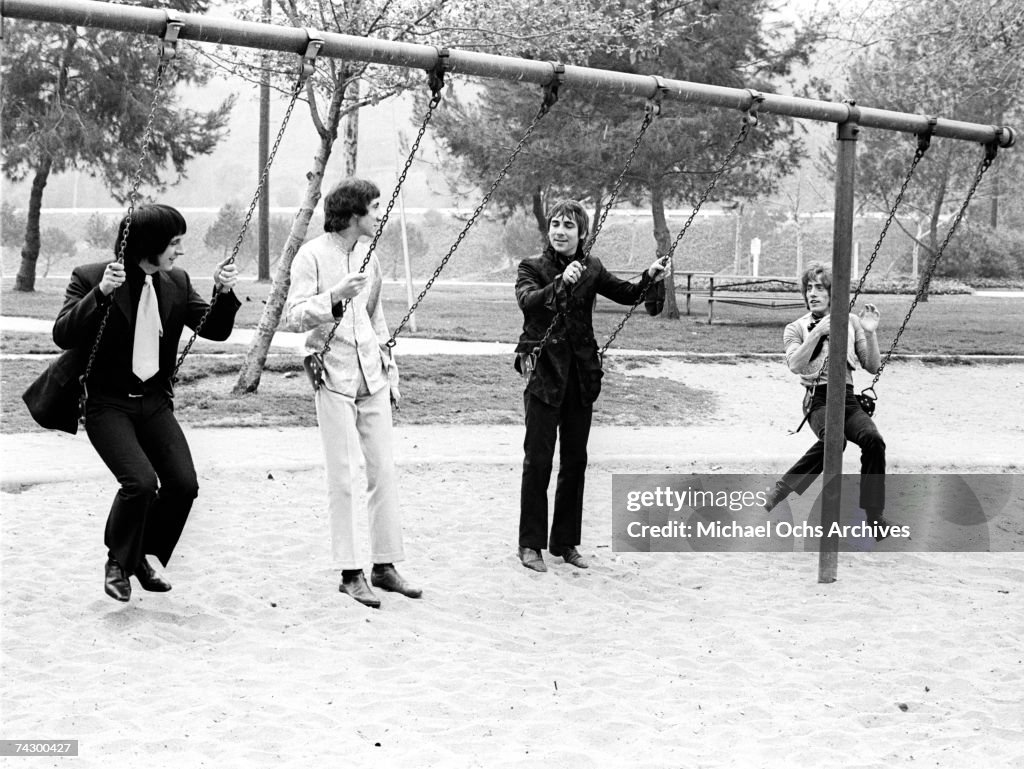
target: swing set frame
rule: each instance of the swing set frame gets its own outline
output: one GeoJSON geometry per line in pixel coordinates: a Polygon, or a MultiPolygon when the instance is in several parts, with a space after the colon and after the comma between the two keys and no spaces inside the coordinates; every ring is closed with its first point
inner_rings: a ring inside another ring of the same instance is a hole
{"type": "MultiPolygon", "coordinates": [[[[833,333],[829,337],[830,355],[827,398],[822,523],[827,532],[839,515],[842,469],[845,367],[853,237],[856,145],[860,130],[868,128],[960,140],[984,145],[987,158],[1015,144],[1016,132],[1011,126],[973,123],[861,106],[851,101],[831,102],[664,78],[446,48],[448,72],[548,86],[557,81],[566,89],[596,90],[649,99],[677,100],[749,112],[755,108],[761,112],[837,124],[837,141],[832,266],[833,333]]],[[[163,37],[170,21],[167,11],[86,0],[0,0],[0,45],[4,18],[92,27],[163,37]]],[[[309,30],[271,24],[177,13],[173,21],[182,23],[176,32],[180,40],[303,54],[309,42],[309,30]]],[[[430,71],[437,67],[441,52],[435,46],[396,42],[325,32],[316,35],[324,41],[319,55],[430,71]]],[[[818,582],[831,584],[837,577],[839,537],[824,537],[819,552],[818,582]]]]}

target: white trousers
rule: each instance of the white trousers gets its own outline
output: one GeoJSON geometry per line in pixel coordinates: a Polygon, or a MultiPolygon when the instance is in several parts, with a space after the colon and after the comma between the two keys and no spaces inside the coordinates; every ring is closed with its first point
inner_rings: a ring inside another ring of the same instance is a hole
{"type": "Polygon", "coordinates": [[[400,562],[404,557],[395,468],[393,459],[392,418],[389,388],[385,386],[372,395],[361,392],[353,398],[321,387],[316,393],[315,400],[320,434],[324,452],[332,542],[332,555],[337,567],[344,569],[364,569],[356,545],[356,530],[353,500],[353,482],[363,457],[366,465],[369,544],[372,564],[400,562]]]}

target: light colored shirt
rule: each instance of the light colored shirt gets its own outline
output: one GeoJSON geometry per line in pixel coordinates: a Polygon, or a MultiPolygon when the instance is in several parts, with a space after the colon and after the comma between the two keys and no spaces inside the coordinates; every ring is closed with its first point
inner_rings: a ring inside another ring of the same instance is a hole
{"type": "MultiPolygon", "coordinates": [[[[810,324],[814,319],[811,313],[807,314],[788,324],[784,330],[783,337],[787,364],[792,368],[791,362],[794,354],[807,338],[810,324]]],[[[852,385],[853,381],[852,371],[859,365],[863,365],[867,354],[867,341],[863,330],[855,331],[851,322],[848,326],[847,347],[847,360],[846,383],[852,385]]],[[[809,360],[807,364],[796,372],[800,375],[801,382],[806,388],[817,384],[827,384],[827,371],[821,370],[828,354],[828,339],[826,338],[818,355],[809,360]]]]}
{"type": "MultiPolygon", "coordinates": [[[[382,346],[390,337],[383,311],[381,297],[382,273],[377,257],[373,254],[366,268],[367,287],[351,299],[332,339],[324,363],[326,388],[355,398],[363,381],[370,395],[389,385],[397,396],[398,370],[390,350],[382,346]]],[[[349,273],[357,272],[365,256],[367,245],[359,242],[350,254],[346,252],[339,237],[331,233],[326,233],[302,245],[291,265],[291,283],[284,310],[284,326],[289,331],[308,331],[304,346],[308,352],[319,352],[335,322],[331,289],[349,273]]]]}

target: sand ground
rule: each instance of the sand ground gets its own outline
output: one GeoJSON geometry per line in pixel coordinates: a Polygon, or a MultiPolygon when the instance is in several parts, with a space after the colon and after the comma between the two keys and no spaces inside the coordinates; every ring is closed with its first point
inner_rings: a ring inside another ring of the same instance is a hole
{"type": "MultiPolygon", "coordinates": [[[[676,377],[716,394],[718,409],[701,424],[686,428],[596,428],[593,435],[582,548],[594,565],[584,573],[551,558],[547,575],[523,570],[514,555],[522,433],[517,427],[400,427],[397,447],[408,554],[401,570],[425,588],[422,601],[386,595],[381,611],[367,610],[338,593],[329,552],[318,442],[311,429],[188,430],[202,488],[182,542],[166,573],[175,589],[166,595],[137,591],[128,605],[117,604],[102,593],[102,526],[115,486],[84,438],[50,434],[3,435],[2,739],[79,739],[79,758],[33,758],[32,765],[191,767],[336,766],[371,767],[512,767],[536,765],[592,767],[1024,767],[1024,557],[1017,553],[841,553],[837,583],[817,583],[818,556],[804,553],[616,553],[611,550],[611,476],[615,473],[779,472],[809,444],[810,434],[786,435],[799,419],[799,393],[777,363],[703,364],[667,359],[631,374],[676,377]]],[[[893,472],[1019,474],[1024,457],[1024,417],[1016,405],[1024,394],[1024,365],[935,367],[908,362],[887,372],[878,416],[893,472]]]]}

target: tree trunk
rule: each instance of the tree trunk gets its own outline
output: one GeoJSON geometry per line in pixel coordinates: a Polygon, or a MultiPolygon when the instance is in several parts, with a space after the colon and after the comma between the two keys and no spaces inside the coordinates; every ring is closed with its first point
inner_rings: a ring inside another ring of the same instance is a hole
{"type": "Polygon", "coordinates": [[[547,239],[547,228],[545,207],[541,188],[538,186],[535,190],[532,197],[532,211],[536,221],[541,238],[542,243],[546,245],[547,239]]]}
{"type": "Polygon", "coordinates": [[[260,319],[252,342],[245,356],[233,393],[237,395],[257,392],[272,339],[278,327],[290,284],[290,267],[297,251],[304,241],[308,226],[321,195],[325,169],[336,140],[342,116],[341,106],[345,91],[344,77],[338,76],[327,116],[320,131],[321,141],[315,157],[312,170],[307,173],[307,187],[304,199],[294,220],[276,269],[272,289],[260,319]]]}
{"type": "MultiPolygon", "coordinates": [[[[661,185],[659,181],[655,181],[651,186],[651,207],[656,248],[656,253],[662,255],[667,254],[671,246],[671,238],[666,219],[663,194],[661,185]]],[[[676,299],[674,287],[674,259],[664,279],[665,287],[665,302],[661,317],[669,319],[679,319],[680,315],[676,299]]]]}
{"type": "Polygon", "coordinates": [[[926,256],[927,262],[925,268],[921,273],[918,284],[919,302],[927,302],[929,287],[932,275],[932,263],[939,246],[938,226],[944,201],[945,182],[940,187],[934,200],[929,224],[928,249],[926,256]]]}
{"type": "MultiPolygon", "coordinates": [[[[359,126],[360,109],[356,107],[346,113],[342,121],[343,153],[343,176],[348,177],[355,177],[357,170],[359,126]]],[[[358,80],[354,80],[349,84],[350,96],[354,102],[358,102],[360,93],[358,80]]]]}
{"type": "Polygon", "coordinates": [[[53,163],[52,157],[47,154],[41,160],[32,181],[26,223],[25,240],[21,253],[21,263],[15,280],[14,291],[33,292],[36,275],[36,268],[40,250],[40,222],[42,197],[53,163]]]}

